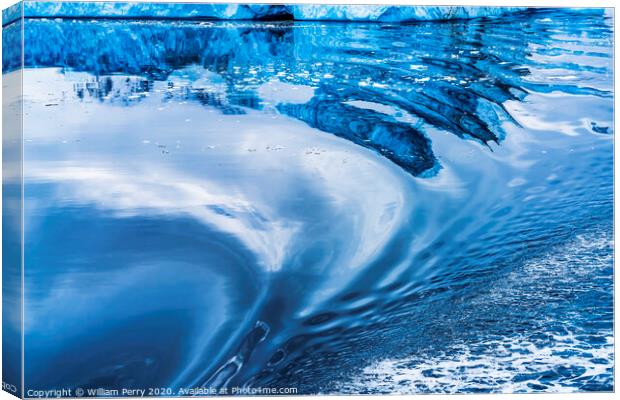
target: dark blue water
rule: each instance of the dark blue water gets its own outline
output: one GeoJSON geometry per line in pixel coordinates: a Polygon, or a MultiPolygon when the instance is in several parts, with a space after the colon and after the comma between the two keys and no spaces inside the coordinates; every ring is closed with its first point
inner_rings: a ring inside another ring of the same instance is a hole
{"type": "Polygon", "coordinates": [[[33,389],[68,388],[166,388],[161,394],[185,394],[187,388],[294,388],[299,393],[354,393],[608,391],[613,389],[613,133],[612,19],[601,10],[526,12],[499,19],[408,24],[293,22],[204,22],[31,19],[25,22],[24,110],[26,387],[33,389]]]}

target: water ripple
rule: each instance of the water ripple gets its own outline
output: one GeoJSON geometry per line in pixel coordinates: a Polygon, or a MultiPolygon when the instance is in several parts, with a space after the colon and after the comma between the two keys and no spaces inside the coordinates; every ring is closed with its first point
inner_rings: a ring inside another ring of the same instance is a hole
{"type": "MultiPolygon", "coordinates": [[[[27,292],[27,379],[36,387],[190,387],[297,387],[301,393],[390,392],[609,390],[614,383],[605,363],[610,363],[610,243],[613,208],[613,149],[612,22],[605,10],[540,10],[501,19],[402,24],[287,22],[101,21],[29,19],[25,22],[24,110],[26,114],[24,164],[28,288],[27,292]],[[89,342],[94,356],[84,359],[76,344],[89,342]],[[496,356],[496,372],[478,365],[496,356]],[[48,327],[44,315],[62,315],[48,327]],[[485,381],[472,377],[477,371],[488,376],[485,381]],[[461,385],[445,376],[461,375],[461,385]]],[[[16,68],[9,25],[4,70],[16,68]]]]}

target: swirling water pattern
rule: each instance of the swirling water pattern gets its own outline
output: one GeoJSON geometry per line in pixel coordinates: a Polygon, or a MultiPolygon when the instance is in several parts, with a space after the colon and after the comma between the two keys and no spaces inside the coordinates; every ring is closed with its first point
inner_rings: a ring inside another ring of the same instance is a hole
{"type": "Polygon", "coordinates": [[[613,390],[612,277],[613,152],[612,23],[604,10],[540,10],[497,19],[408,24],[301,22],[202,22],[27,19],[25,56],[24,131],[26,322],[26,385],[31,388],[145,388],[236,387],[294,387],[301,393],[532,391],[613,390]]]}

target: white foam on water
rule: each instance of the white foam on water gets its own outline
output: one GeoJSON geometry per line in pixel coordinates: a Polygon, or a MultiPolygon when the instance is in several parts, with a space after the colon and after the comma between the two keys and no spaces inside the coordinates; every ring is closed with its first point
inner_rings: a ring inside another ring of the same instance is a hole
{"type": "Polygon", "coordinates": [[[345,392],[358,393],[364,390],[375,393],[398,393],[409,394],[422,392],[445,393],[456,393],[469,392],[473,389],[504,393],[531,392],[533,388],[528,385],[545,385],[545,392],[574,392],[578,390],[574,385],[575,379],[604,374],[613,362],[613,341],[611,337],[603,347],[596,349],[581,350],[571,357],[557,354],[566,351],[573,351],[584,344],[571,335],[554,337],[555,346],[543,348],[532,342],[519,337],[498,341],[478,343],[486,348],[483,353],[473,352],[468,345],[460,344],[427,358],[423,356],[394,360],[384,360],[365,368],[361,376],[356,377],[350,384],[342,385],[345,392]],[[540,383],[538,375],[550,370],[559,371],[571,369],[577,367],[586,368],[583,373],[553,382],[540,383]],[[600,364],[591,360],[607,360],[610,364],[600,364]],[[516,378],[520,375],[526,375],[522,380],[516,378]]]}
{"type": "MultiPolygon", "coordinates": [[[[566,393],[579,391],[584,382],[605,383],[611,373],[607,370],[613,367],[614,351],[613,331],[601,329],[597,334],[606,338],[604,343],[591,344],[579,329],[568,326],[574,315],[560,315],[565,321],[554,321],[552,316],[541,315],[543,327],[546,322],[559,323],[567,328],[567,334],[548,334],[545,341],[534,340],[531,336],[545,331],[527,332],[508,337],[481,337],[479,341],[458,341],[439,351],[433,350],[403,358],[381,360],[366,367],[360,374],[338,389],[344,393],[395,393],[408,394],[424,392],[429,393],[458,393],[480,391],[507,393],[541,391],[566,393]]],[[[535,289],[558,282],[564,286],[574,285],[577,291],[588,291],[579,286],[579,282],[590,282],[593,272],[600,278],[602,270],[613,265],[613,239],[609,233],[597,233],[578,236],[572,243],[554,250],[544,257],[527,263],[523,268],[510,274],[505,280],[474,300],[472,304],[475,309],[490,304],[506,304],[515,303],[529,296],[535,296],[552,301],[551,293],[535,289]],[[523,293],[524,288],[531,293],[523,293]]]]}

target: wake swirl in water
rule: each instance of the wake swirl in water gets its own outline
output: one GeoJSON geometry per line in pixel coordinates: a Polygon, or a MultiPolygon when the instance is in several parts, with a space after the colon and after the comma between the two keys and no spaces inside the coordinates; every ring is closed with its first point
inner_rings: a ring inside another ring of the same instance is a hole
{"type": "MultiPolygon", "coordinates": [[[[134,21],[88,21],[32,19],[26,21],[25,111],[34,117],[25,128],[25,169],[29,273],[38,276],[27,290],[28,379],[36,387],[214,387],[298,387],[299,393],[375,391],[402,392],[431,391],[522,390],[513,376],[453,387],[443,379],[455,359],[466,369],[479,344],[489,344],[485,356],[504,346],[510,359],[529,369],[529,359],[518,356],[523,336],[537,330],[550,337],[575,338],[544,347],[545,355],[579,345],[593,346],[609,364],[609,315],[605,310],[596,321],[586,321],[575,309],[565,331],[538,322],[557,311],[541,309],[532,295],[540,289],[524,282],[532,263],[550,257],[548,248],[568,246],[576,256],[567,261],[543,263],[545,271],[601,263],[577,281],[547,280],[550,289],[569,293],[558,307],[592,301],[593,306],[609,310],[609,245],[593,250],[600,258],[579,258],[583,248],[570,245],[578,234],[609,236],[612,207],[612,146],[611,23],[604,10],[527,12],[504,19],[410,24],[134,21]],[[517,310],[489,294],[488,287],[501,287],[516,301],[533,300],[517,310]],[[86,360],[70,357],[78,342],[88,340],[95,354],[86,360]],[[43,326],[39,314],[64,315],[53,327],[43,326]],[[594,300],[573,287],[593,281],[594,300]],[[422,358],[436,360],[443,370],[426,372],[422,358]],[[67,374],[56,375],[61,353],[67,374]],[[99,316],[96,321],[84,323],[86,313],[99,316]],[[90,294],[78,289],[96,281],[90,294]],[[67,313],[72,303],[85,304],[67,313]]],[[[532,390],[607,390],[612,384],[609,370],[590,366],[586,375],[558,369],[553,376],[524,379],[532,390]]],[[[536,337],[525,342],[538,346],[536,337]]]]}

